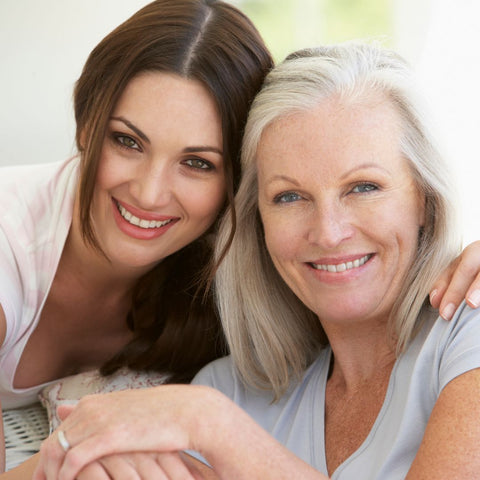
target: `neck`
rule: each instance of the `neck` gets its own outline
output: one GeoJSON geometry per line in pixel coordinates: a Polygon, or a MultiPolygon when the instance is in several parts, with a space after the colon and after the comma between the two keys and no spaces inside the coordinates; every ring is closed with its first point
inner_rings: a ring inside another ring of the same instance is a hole
{"type": "Polygon", "coordinates": [[[396,359],[395,350],[395,342],[389,336],[386,320],[372,324],[357,325],[344,328],[328,325],[325,329],[332,350],[333,356],[330,379],[336,382],[343,383],[346,390],[355,390],[360,386],[375,379],[379,376],[389,375],[396,359]]]}

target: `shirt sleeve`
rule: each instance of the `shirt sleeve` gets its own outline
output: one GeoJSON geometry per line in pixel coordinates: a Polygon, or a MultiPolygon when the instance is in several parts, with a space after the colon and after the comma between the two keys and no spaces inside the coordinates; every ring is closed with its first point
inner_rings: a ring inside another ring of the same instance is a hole
{"type": "Polygon", "coordinates": [[[5,341],[0,349],[0,354],[3,348],[9,344],[16,330],[16,325],[20,320],[23,301],[23,287],[17,265],[17,262],[10,243],[3,230],[0,226],[0,302],[6,318],[7,326],[5,341]]]}
{"type": "Polygon", "coordinates": [[[232,394],[235,389],[235,385],[237,376],[234,369],[232,360],[230,356],[218,359],[208,364],[199,371],[192,381],[192,384],[209,386],[220,391],[232,399],[232,394]]]}

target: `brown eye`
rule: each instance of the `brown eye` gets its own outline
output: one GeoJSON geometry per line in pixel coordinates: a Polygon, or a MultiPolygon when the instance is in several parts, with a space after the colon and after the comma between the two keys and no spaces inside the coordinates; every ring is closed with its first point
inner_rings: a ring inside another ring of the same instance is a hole
{"type": "Polygon", "coordinates": [[[115,137],[116,141],[124,147],[129,148],[127,149],[141,150],[139,145],[138,144],[134,139],[130,137],[125,135],[121,135],[117,134],[115,137]]]}
{"type": "Polygon", "coordinates": [[[185,164],[192,168],[196,169],[207,170],[211,170],[215,167],[209,162],[200,158],[192,158],[184,161],[185,164]]]}

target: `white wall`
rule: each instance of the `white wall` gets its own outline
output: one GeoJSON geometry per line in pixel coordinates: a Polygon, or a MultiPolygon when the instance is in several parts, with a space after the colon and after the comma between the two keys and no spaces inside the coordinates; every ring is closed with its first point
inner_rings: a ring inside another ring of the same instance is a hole
{"type": "MultiPolygon", "coordinates": [[[[0,0],[0,165],[62,160],[74,152],[74,126],[71,99],[73,86],[90,51],[112,29],[149,1],[147,0],[0,0]]],[[[477,145],[480,132],[480,0],[394,0],[397,21],[396,44],[401,53],[417,66],[428,87],[432,103],[436,108],[436,117],[444,131],[444,138],[450,149],[462,187],[465,241],[480,239],[480,201],[478,191],[480,180],[480,150],[477,145]]],[[[299,7],[312,7],[317,0],[298,0],[299,7]]]]}
{"type": "Polygon", "coordinates": [[[448,153],[455,176],[452,180],[459,186],[462,218],[462,229],[465,244],[480,239],[480,150],[479,146],[480,124],[480,0],[432,0],[432,9],[424,47],[418,59],[418,71],[429,96],[436,123],[440,131],[443,145],[448,153]]]}
{"type": "Polygon", "coordinates": [[[147,0],[0,0],[0,165],[54,161],[64,159],[74,151],[74,127],[71,97],[73,86],[89,53],[98,42],[116,26],[149,1],[147,0]]]}

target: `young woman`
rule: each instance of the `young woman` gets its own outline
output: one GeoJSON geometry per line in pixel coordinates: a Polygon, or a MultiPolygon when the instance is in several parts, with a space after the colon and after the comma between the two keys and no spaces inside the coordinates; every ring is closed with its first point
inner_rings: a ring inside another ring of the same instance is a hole
{"type": "MultiPolygon", "coordinates": [[[[214,361],[198,374],[193,386],[177,385],[84,398],[45,445],[35,480],[86,478],[131,478],[199,478],[195,472],[186,472],[176,452],[194,448],[206,458],[221,479],[438,479],[476,479],[480,466],[477,444],[480,440],[480,311],[461,304],[450,323],[443,320],[426,302],[434,280],[458,252],[459,241],[453,213],[450,178],[430,133],[407,68],[397,54],[366,45],[349,44],[297,52],[270,73],[249,114],[242,151],[243,178],[236,197],[237,233],[216,277],[222,322],[233,356],[214,361]]],[[[227,215],[219,231],[219,256],[228,242],[232,219],[227,215]]]]}
{"type": "Polygon", "coordinates": [[[2,408],[18,407],[36,400],[39,389],[61,377],[98,367],[107,375],[122,366],[164,372],[175,382],[188,382],[202,365],[226,352],[211,298],[206,294],[202,280],[211,257],[212,238],[217,217],[232,201],[239,177],[239,145],[249,106],[273,61],[254,25],[237,9],[225,2],[208,0],[157,0],[143,8],[103,39],[90,55],[75,88],[74,100],[78,156],[63,163],[3,168],[0,174],[0,198],[6,207],[0,217],[0,398],[2,408]]]}

